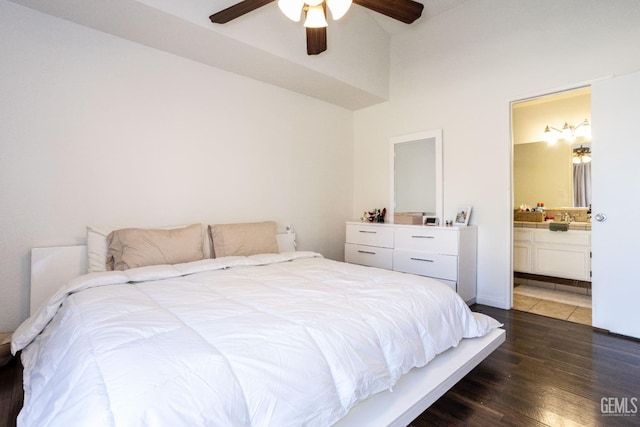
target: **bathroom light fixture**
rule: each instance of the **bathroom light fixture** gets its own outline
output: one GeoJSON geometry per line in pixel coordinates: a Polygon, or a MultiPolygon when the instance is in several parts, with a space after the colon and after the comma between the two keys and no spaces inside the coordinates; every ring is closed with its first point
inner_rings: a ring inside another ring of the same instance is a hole
{"type": "Polygon", "coordinates": [[[577,137],[583,137],[589,140],[591,139],[591,127],[588,119],[586,119],[576,126],[569,125],[566,121],[562,129],[560,129],[546,125],[544,132],[544,139],[550,144],[555,144],[558,139],[563,139],[569,142],[574,142],[577,137]],[[557,135],[559,132],[560,136],[557,135]]]}
{"type": "Polygon", "coordinates": [[[586,146],[580,145],[581,146],[573,149],[573,155],[572,162],[575,164],[587,163],[591,162],[591,154],[590,147],[586,146]]]}

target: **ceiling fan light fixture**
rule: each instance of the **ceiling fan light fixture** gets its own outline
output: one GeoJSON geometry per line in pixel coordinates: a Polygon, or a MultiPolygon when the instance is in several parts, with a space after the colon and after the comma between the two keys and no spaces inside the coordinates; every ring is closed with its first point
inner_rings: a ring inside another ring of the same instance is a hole
{"type": "Polygon", "coordinates": [[[591,162],[591,149],[589,145],[585,146],[581,145],[578,147],[573,149],[573,156],[572,160],[574,164],[588,163],[591,162]]]}
{"type": "Polygon", "coordinates": [[[322,28],[328,26],[325,15],[324,9],[321,4],[314,6],[308,6],[306,13],[306,18],[304,24],[305,28],[322,28]]]}
{"type": "Polygon", "coordinates": [[[334,20],[338,20],[344,16],[349,9],[352,3],[352,0],[326,0],[327,5],[331,13],[334,20]]]}
{"type": "MultiPolygon", "coordinates": [[[[329,8],[333,20],[337,20],[346,14],[354,0],[277,0],[278,7],[287,18],[295,22],[299,22],[303,12],[306,39],[307,55],[317,55],[327,50],[327,8],[329,8]]],[[[355,2],[360,6],[387,16],[403,23],[410,24],[421,17],[424,5],[414,0],[356,0],[355,2]]],[[[215,24],[225,24],[263,6],[271,4],[274,0],[239,0],[239,2],[210,15],[209,20],[215,24]]]]}
{"type": "Polygon", "coordinates": [[[278,0],[278,6],[284,15],[291,20],[295,22],[299,22],[301,17],[301,13],[303,9],[304,4],[304,0],[278,0]]]}

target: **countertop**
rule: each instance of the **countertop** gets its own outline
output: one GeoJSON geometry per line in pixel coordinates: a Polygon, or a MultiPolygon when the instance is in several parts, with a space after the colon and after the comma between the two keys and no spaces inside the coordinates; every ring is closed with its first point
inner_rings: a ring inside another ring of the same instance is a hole
{"type": "MultiPolygon", "coordinates": [[[[549,229],[549,222],[536,222],[518,221],[514,221],[514,227],[529,228],[534,228],[549,229]]],[[[591,222],[572,222],[568,224],[570,230],[586,230],[591,231],[591,222]]]]}

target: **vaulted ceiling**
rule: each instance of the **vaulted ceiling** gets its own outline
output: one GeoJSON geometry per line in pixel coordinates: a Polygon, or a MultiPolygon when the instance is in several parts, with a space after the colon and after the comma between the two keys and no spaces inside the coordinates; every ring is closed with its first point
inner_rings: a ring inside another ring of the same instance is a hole
{"type": "Polygon", "coordinates": [[[270,3],[224,25],[212,24],[208,16],[238,2],[233,0],[11,0],[15,3],[107,33],[231,72],[271,84],[354,110],[380,103],[388,99],[389,79],[389,53],[391,36],[403,31],[411,31],[412,26],[423,25],[430,18],[457,6],[466,0],[420,0],[425,6],[421,19],[410,25],[404,24],[354,4],[345,17],[338,21],[329,20],[326,52],[316,56],[307,56],[306,51],[305,30],[302,24],[288,20],[278,9],[276,2],[270,3]]]}

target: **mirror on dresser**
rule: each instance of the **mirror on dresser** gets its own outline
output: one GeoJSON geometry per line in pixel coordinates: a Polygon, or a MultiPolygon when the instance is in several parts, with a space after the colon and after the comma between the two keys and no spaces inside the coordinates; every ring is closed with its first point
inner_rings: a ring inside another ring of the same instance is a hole
{"type": "Polygon", "coordinates": [[[420,212],[437,217],[442,224],[443,212],[442,165],[442,130],[438,129],[390,138],[390,208],[388,214],[392,221],[395,213],[415,213],[420,212]]]}

